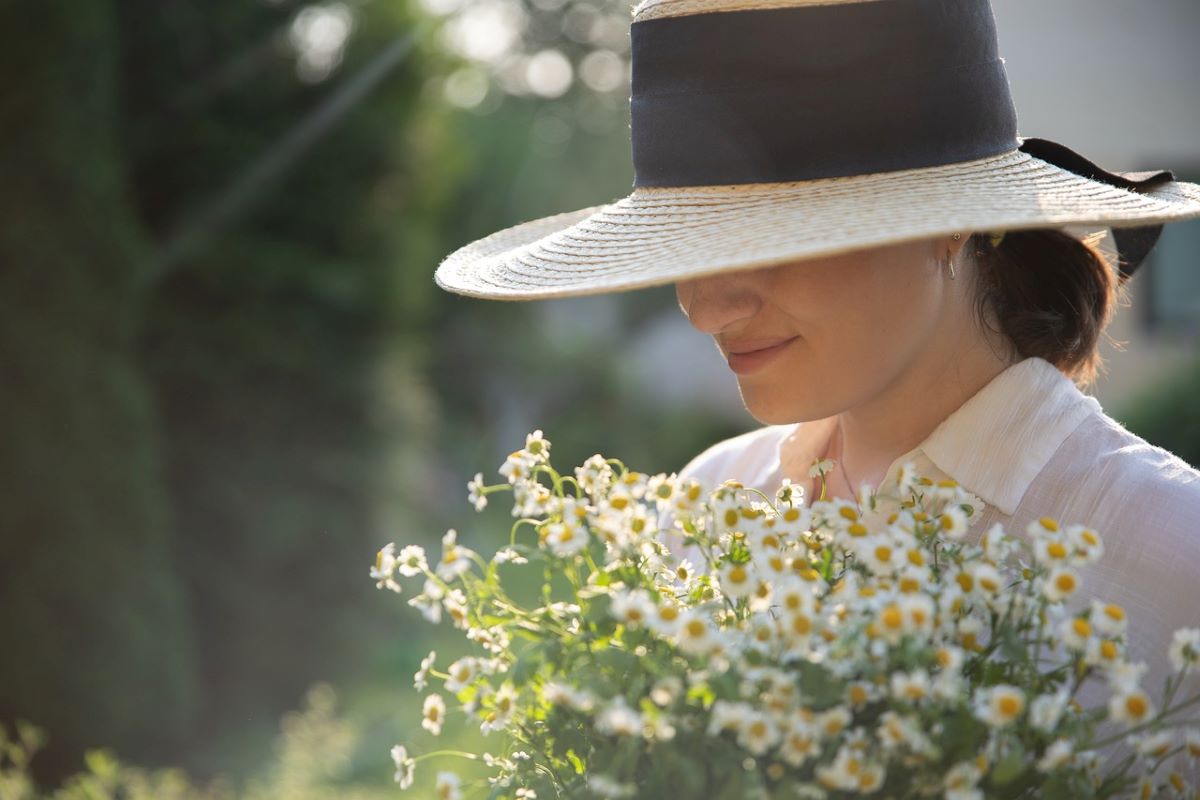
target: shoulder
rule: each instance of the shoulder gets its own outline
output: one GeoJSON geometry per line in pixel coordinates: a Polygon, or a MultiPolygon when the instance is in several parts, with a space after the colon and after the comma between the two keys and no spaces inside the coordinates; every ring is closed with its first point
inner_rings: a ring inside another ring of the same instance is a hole
{"type": "Polygon", "coordinates": [[[727,479],[735,478],[744,482],[752,482],[752,475],[777,464],[780,442],[795,428],[794,424],[764,426],[720,441],[708,447],[689,461],[678,473],[680,478],[694,478],[709,485],[715,485],[727,479]]]}
{"type": "Polygon", "coordinates": [[[1164,499],[1170,497],[1195,503],[1200,513],[1200,471],[1168,450],[1150,443],[1127,429],[1118,421],[1101,411],[1089,416],[1074,432],[1067,443],[1084,450],[1090,462],[1080,465],[1092,472],[1097,471],[1115,481],[1120,481],[1127,491],[1143,492],[1150,497],[1164,499]]]}
{"type": "Polygon", "coordinates": [[[1171,552],[1187,561],[1191,570],[1200,556],[1200,471],[1166,449],[1149,443],[1101,411],[1086,418],[1066,440],[1045,474],[1056,487],[1052,488],[1053,495],[1067,499],[1073,515],[1092,518],[1097,527],[1114,527],[1135,541],[1143,556],[1166,558],[1171,552]]]}

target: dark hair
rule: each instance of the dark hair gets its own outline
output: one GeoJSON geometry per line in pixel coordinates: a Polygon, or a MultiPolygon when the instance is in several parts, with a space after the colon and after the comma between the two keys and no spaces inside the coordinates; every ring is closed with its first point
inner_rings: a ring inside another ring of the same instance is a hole
{"type": "Polygon", "coordinates": [[[993,320],[1021,358],[1040,357],[1053,364],[1080,386],[1092,383],[1103,363],[1097,345],[1121,295],[1115,268],[1095,243],[1056,229],[1007,231],[997,246],[991,233],[974,233],[968,243],[976,266],[976,313],[981,323],[990,327],[993,320]]]}

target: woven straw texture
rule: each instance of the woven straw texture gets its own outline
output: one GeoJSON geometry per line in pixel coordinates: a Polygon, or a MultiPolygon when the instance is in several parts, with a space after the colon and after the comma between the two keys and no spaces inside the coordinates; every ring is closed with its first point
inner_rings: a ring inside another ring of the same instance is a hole
{"type": "Polygon", "coordinates": [[[613,202],[515,225],[460,248],[445,258],[435,273],[436,284],[448,291],[481,298],[523,300],[596,294],[660,285],[716,272],[756,268],[876,246],[957,233],[1071,226],[1126,227],[1200,217],[1200,185],[1174,181],[1151,193],[1138,194],[1086,179],[1017,150],[999,156],[938,167],[799,182],[720,186],[635,188],[631,194],[613,202]]]}
{"type": "Polygon", "coordinates": [[[851,3],[874,2],[879,0],[644,0],[632,10],[633,22],[663,17],[685,16],[691,14],[723,12],[756,9],[769,9],[791,7],[847,4],[851,3]]]}

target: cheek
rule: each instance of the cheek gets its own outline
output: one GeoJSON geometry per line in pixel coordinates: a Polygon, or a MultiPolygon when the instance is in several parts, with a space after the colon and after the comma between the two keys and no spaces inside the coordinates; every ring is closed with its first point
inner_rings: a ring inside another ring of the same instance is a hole
{"type": "Polygon", "coordinates": [[[805,274],[792,274],[772,287],[772,296],[794,322],[803,337],[774,369],[740,382],[746,406],[764,422],[803,421],[827,417],[868,400],[896,377],[921,349],[935,325],[939,309],[937,281],[931,279],[921,262],[834,264],[805,274]]]}

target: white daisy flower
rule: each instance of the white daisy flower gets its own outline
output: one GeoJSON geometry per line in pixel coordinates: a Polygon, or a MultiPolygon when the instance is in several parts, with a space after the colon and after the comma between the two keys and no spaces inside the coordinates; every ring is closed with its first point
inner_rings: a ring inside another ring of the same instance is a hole
{"type": "Polygon", "coordinates": [[[1109,718],[1132,726],[1144,722],[1152,717],[1154,712],[1154,707],[1149,697],[1144,691],[1136,688],[1130,691],[1118,692],[1112,696],[1108,708],[1109,718]]]}
{"type": "Polygon", "coordinates": [[[1073,561],[1078,565],[1090,564],[1100,559],[1104,553],[1103,540],[1095,530],[1081,525],[1072,525],[1067,528],[1066,533],[1067,539],[1072,548],[1074,556],[1073,561]]]}
{"type": "Polygon", "coordinates": [[[587,531],[581,525],[564,522],[550,523],[545,529],[545,543],[555,555],[564,558],[577,554],[586,546],[589,538],[587,531]]]}
{"type": "Polygon", "coordinates": [[[1063,713],[1067,707],[1069,696],[1065,689],[1052,694],[1039,695],[1030,705],[1029,723],[1036,729],[1048,733],[1053,732],[1058,725],[1063,713]]]}
{"type": "Polygon", "coordinates": [[[508,726],[516,711],[516,693],[513,685],[506,680],[492,697],[492,708],[485,713],[480,728],[482,734],[486,735],[495,730],[501,730],[508,726]]]}
{"type": "Polygon", "coordinates": [[[1194,764],[1200,761],[1200,728],[1189,728],[1184,731],[1184,755],[1190,763],[1194,764]]]}
{"type": "Polygon", "coordinates": [[[478,659],[468,656],[459,659],[450,665],[447,670],[448,677],[445,681],[446,690],[453,693],[457,693],[472,683],[479,673],[479,666],[478,659]]]}
{"type": "Polygon", "coordinates": [[[1033,539],[1033,553],[1035,562],[1040,565],[1053,567],[1057,565],[1066,565],[1071,559],[1072,549],[1061,535],[1053,535],[1045,534],[1033,539]]]}
{"type": "Polygon", "coordinates": [[[982,800],[984,794],[977,788],[983,774],[975,761],[965,761],[957,764],[948,771],[943,779],[943,785],[946,800],[982,800]]]}
{"type": "Polygon", "coordinates": [[[983,550],[986,558],[994,564],[1001,564],[1007,561],[1016,547],[1015,543],[1006,533],[1001,523],[996,523],[983,534],[980,541],[980,546],[983,550]]]}
{"type": "Polygon", "coordinates": [[[424,699],[421,726],[435,736],[440,734],[445,719],[446,705],[444,700],[439,694],[431,694],[424,699]]]}
{"type": "Polygon", "coordinates": [[[897,544],[893,537],[885,535],[870,536],[863,541],[856,551],[862,561],[874,575],[890,575],[897,571],[902,565],[904,556],[901,548],[897,544]]]}
{"type": "Polygon", "coordinates": [[[528,481],[532,478],[532,471],[535,464],[527,452],[522,450],[511,453],[497,471],[511,484],[516,484],[528,481]]]}
{"type": "Polygon", "coordinates": [[[814,462],[808,472],[809,477],[814,479],[822,477],[831,472],[836,462],[831,459],[821,459],[814,462]]]}
{"type": "Polygon", "coordinates": [[[984,562],[975,562],[969,569],[975,589],[985,596],[992,596],[1000,592],[1003,587],[1003,577],[994,565],[984,562]]]}
{"type": "Polygon", "coordinates": [[[414,775],[415,761],[408,756],[406,748],[401,745],[396,745],[389,751],[396,768],[394,780],[402,791],[411,787],[414,775]]]}
{"type": "Polygon", "coordinates": [[[528,559],[521,555],[516,549],[511,546],[507,546],[496,552],[493,561],[498,564],[502,564],[507,563],[515,565],[528,564],[528,559]]]}
{"type": "Polygon", "coordinates": [[[1135,748],[1139,754],[1145,758],[1155,760],[1163,758],[1175,748],[1175,737],[1172,730],[1163,730],[1145,734],[1136,738],[1135,748]]]}
{"type": "Polygon", "coordinates": [[[435,797],[439,800],[461,800],[462,796],[461,787],[461,779],[454,773],[446,771],[439,771],[436,776],[435,789],[435,797]]]}
{"type": "Polygon", "coordinates": [[[948,506],[938,517],[942,534],[950,539],[960,539],[964,537],[968,528],[968,517],[961,507],[955,506],[948,506]]]}
{"type": "Polygon", "coordinates": [[[626,737],[640,736],[643,727],[641,715],[627,705],[623,697],[618,697],[596,716],[595,726],[598,732],[607,735],[626,737]]]}
{"type": "Polygon", "coordinates": [[[426,620],[434,624],[440,624],[442,612],[442,599],[445,595],[444,591],[437,583],[427,579],[425,583],[421,594],[409,600],[408,605],[418,609],[426,620]]]}
{"type": "Polygon", "coordinates": [[[916,465],[910,461],[906,461],[898,469],[896,475],[896,486],[898,493],[902,498],[906,498],[911,494],[914,487],[917,476],[917,472],[916,465]]]}
{"type": "Polygon", "coordinates": [[[646,590],[638,589],[631,591],[622,589],[613,592],[611,596],[611,615],[628,628],[639,628],[645,625],[654,612],[654,604],[646,590]]]}
{"type": "Polygon", "coordinates": [[[906,703],[917,704],[928,698],[931,688],[929,676],[925,670],[919,668],[909,673],[899,672],[893,673],[890,682],[892,696],[896,699],[906,703]]]}
{"type": "Polygon", "coordinates": [[[1070,763],[1074,755],[1074,747],[1071,741],[1064,739],[1058,739],[1049,746],[1036,764],[1037,770],[1044,773],[1050,773],[1070,763]]]}
{"type": "Polygon", "coordinates": [[[402,593],[402,588],[399,583],[395,581],[394,576],[397,565],[397,560],[394,552],[396,543],[389,543],[378,551],[375,563],[370,569],[369,574],[370,578],[377,581],[377,588],[386,588],[397,593],[402,593]]]}
{"type": "Polygon", "coordinates": [[[474,551],[457,544],[457,531],[451,527],[443,537],[443,556],[436,569],[438,576],[448,582],[471,568],[471,557],[475,555],[474,551]]]}
{"type": "Polygon", "coordinates": [[[1081,579],[1077,571],[1069,567],[1060,566],[1054,568],[1045,579],[1042,588],[1043,595],[1053,603],[1061,602],[1074,595],[1081,585],[1081,579]]]}
{"type": "Polygon", "coordinates": [[[459,589],[455,588],[448,592],[443,599],[442,604],[449,615],[454,626],[460,629],[465,629],[469,628],[468,619],[468,608],[466,595],[459,589]]]}
{"type": "Polygon", "coordinates": [[[427,685],[427,680],[429,672],[432,668],[436,658],[436,651],[432,651],[421,661],[419,670],[414,675],[414,688],[419,691],[424,690],[427,685]]]}
{"type": "Polygon", "coordinates": [[[469,502],[473,505],[476,511],[482,511],[487,505],[487,498],[484,489],[484,482],[482,472],[477,472],[473,478],[467,485],[469,502]]]}
{"type": "Polygon", "coordinates": [[[1025,709],[1025,695],[1018,687],[1005,684],[998,684],[980,691],[976,694],[974,710],[975,716],[989,726],[995,728],[1007,727],[1015,722],[1025,709]]]}
{"type": "Polygon", "coordinates": [[[736,564],[728,563],[718,568],[717,575],[721,588],[725,595],[733,599],[748,597],[754,592],[757,582],[749,564],[736,564]]]}
{"type": "Polygon", "coordinates": [[[753,755],[762,755],[777,743],[780,737],[780,731],[773,721],[763,711],[752,711],[742,723],[738,733],[738,741],[740,745],[753,755]]]}
{"type": "Polygon", "coordinates": [[[712,625],[702,616],[690,610],[686,610],[674,637],[679,648],[685,652],[693,655],[710,653],[717,647],[717,635],[712,625]]]}
{"type": "Polygon", "coordinates": [[[1105,675],[1109,685],[1115,692],[1127,692],[1137,689],[1143,674],[1148,668],[1146,662],[1117,662],[1109,667],[1105,675]]]}
{"type": "Polygon", "coordinates": [[[1091,611],[1090,620],[1096,630],[1103,635],[1111,637],[1119,637],[1125,634],[1127,626],[1127,616],[1124,608],[1116,604],[1093,600],[1091,604],[1091,611]]]}
{"type": "Polygon", "coordinates": [[[1068,649],[1075,651],[1082,651],[1087,648],[1093,632],[1091,623],[1082,617],[1073,617],[1063,620],[1059,627],[1060,637],[1068,649]]]}
{"type": "Polygon", "coordinates": [[[671,636],[677,633],[686,619],[682,607],[673,601],[664,599],[659,601],[655,606],[646,624],[660,636],[671,636]]]}
{"type": "Polygon", "coordinates": [[[1173,667],[1177,671],[1200,666],[1200,629],[1194,628],[1176,630],[1168,650],[1168,654],[1173,667]]]}
{"type": "Polygon", "coordinates": [[[396,567],[400,574],[406,577],[411,577],[425,573],[428,568],[425,549],[418,545],[408,545],[402,549],[396,560],[396,567]]]}
{"type": "Polygon", "coordinates": [[[541,429],[538,429],[527,435],[524,451],[535,461],[543,462],[548,460],[551,445],[549,441],[545,438],[541,429]]]}

